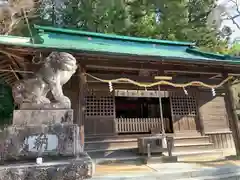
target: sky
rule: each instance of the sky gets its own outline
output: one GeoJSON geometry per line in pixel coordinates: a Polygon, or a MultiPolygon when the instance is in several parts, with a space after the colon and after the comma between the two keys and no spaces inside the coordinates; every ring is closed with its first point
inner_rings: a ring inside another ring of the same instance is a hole
{"type": "MultiPolygon", "coordinates": [[[[233,2],[235,2],[239,5],[238,6],[240,10],[240,0],[219,0],[218,3],[220,5],[224,5],[229,14],[231,14],[231,16],[233,16],[237,15],[237,11],[236,8],[237,8],[233,2]]],[[[233,32],[231,36],[231,41],[233,41],[237,38],[240,43],[240,29],[238,29],[236,25],[235,26],[233,22],[231,21],[233,20],[225,20],[222,22],[222,26],[227,26],[232,27],[230,28],[234,31],[233,32]]],[[[240,25],[240,17],[239,17],[234,20],[240,25]]]]}

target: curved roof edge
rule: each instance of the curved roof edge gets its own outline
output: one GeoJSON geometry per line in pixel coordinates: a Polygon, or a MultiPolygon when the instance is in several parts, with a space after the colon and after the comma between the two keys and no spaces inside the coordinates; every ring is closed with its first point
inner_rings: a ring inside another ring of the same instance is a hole
{"type": "Polygon", "coordinates": [[[219,59],[224,60],[232,59],[233,60],[238,60],[236,59],[240,60],[240,57],[228,55],[214,53],[202,51],[197,48],[190,47],[186,49],[186,52],[193,54],[198,55],[209,58],[219,59]]]}
{"type": "Polygon", "coordinates": [[[89,36],[115,40],[132,41],[146,43],[153,43],[165,45],[169,45],[186,46],[195,46],[195,43],[189,42],[172,41],[166,40],[162,40],[146,38],[134,37],[117,35],[113,34],[108,34],[92,32],[84,31],[69,29],[60,28],[47,26],[34,25],[34,28],[38,30],[48,31],[52,32],[61,33],[72,35],[89,36]]]}

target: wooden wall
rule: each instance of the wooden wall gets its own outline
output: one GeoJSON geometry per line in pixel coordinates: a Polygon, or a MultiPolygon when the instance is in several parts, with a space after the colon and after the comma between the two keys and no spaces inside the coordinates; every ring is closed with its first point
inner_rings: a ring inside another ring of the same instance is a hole
{"type": "Polygon", "coordinates": [[[202,121],[204,128],[205,133],[209,133],[221,131],[229,131],[229,127],[228,118],[225,100],[225,94],[223,93],[218,93],[214,98],[213,96],[211,90],[200,90],[199,95],[199,112],[200,120],[202,121]]]}

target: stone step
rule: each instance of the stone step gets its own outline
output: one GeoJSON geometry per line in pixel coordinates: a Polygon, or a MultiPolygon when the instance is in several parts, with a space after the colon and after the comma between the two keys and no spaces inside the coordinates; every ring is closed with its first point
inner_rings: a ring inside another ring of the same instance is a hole
{"type": "MultiPolygon", "coordinates": [[[[116,139],[112,138],[102,139],[98,138],[98,140],[91,139],[93,140],[89,141],[85,141],[85,150],[88,151],[93,151],[94,149],[99,150],[105,150],[124,149],[137,148],[137,138],[126,138],[126,137],[123,139],[116,139]]],[[[199,144],[209,143],[209,137],[207,136],[195,136],[193,137],[175,137],[174,140],[175,146],[178,146],[182,144],[184,145],[199,144]]]]}
{"type": "Polygon", "coordinates": [[[77,156],[78,152],[82,152],[83,150],[80,146],[81,142],[79,136],[76,134],[79,134],[79,128],[77,125],[65,124],[59,125],[61,124],[50,125],[24,126],[10,126],[6,128],[0,132],[0,148],[2,144],[4,146],[0,150],[0,164],[7,161],[36,159],[37,156],[46,157],[51,158],[49,157],[70,156],[77,156]]]}
{"type": "MultiPolygon", "coordinates": [[[[113,163],[114,162],[125,163],[129,161],[132,162],[138,161],[142,162],[142,161],[145,156],[142,156],[137,153],[137,149],[133,150],[134,149],[125,149],[125,150],[105,151],[89,152],[90,157],[94,160],[96,164],[103,163],[105,163],[104,164],[109,162],[113,163]]],[[[177,156],[177,160],[181,162],[194,162],[199,161],[199,162],[215,160],[222,160],[225,158],[223,152],[220,150],[201,150],[201,151],[181,152],[173,152],[173,156],[177,156]]],[[[160,155],[154,155],[153,153],[152,157],[160,157],[160,155]]],[[[167,152],[162,155],[168,156],[167,152]]]]}
{"type": "Polygon", "coordinates": [[[15,180],[19,179],[24,180],[35,180],[50,179],[54,180],[54,179],[58,180],[67,179],[71,180],[86,179],[91,178],[93,174],[94,168],[92,161],[89,156],[86,155],[81,157],[77,159],[71,159],[63,161],[44,162],[43,164],[39,165],[35,163],[29,163],[9,164],[4,166],[0,166],[0,180],[6,180],[8,179],[15,180]]]}

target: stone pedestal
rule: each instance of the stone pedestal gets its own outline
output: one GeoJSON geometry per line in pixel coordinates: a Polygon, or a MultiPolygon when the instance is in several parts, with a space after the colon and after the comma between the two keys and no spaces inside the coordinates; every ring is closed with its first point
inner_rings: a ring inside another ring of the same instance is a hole
{"type": "Polygon", "coordinates": [[[15,110],[13,116],[13,125],[19,126],[34,125],[40,125],[45,124],[49,125],[54,124],[73,124],[73,110],[71,109],[59,109],[57,110],[15,110]]]}
{"type": "Polygon", "coordinates": [[[65,180],[76,180],[91,177],[93,166],[90,158],[83,150],[80,134],[79,126],[73,123],[73,110],[19,110],[14,112],[13,125],[6,128],[0,131],[0,165],[0,180],[6,179],[17,180],[53,179],[65,180]],[[39,157],[43,158],[43,164],[40,165],[36,164],[36,158],[39,157]]]}

